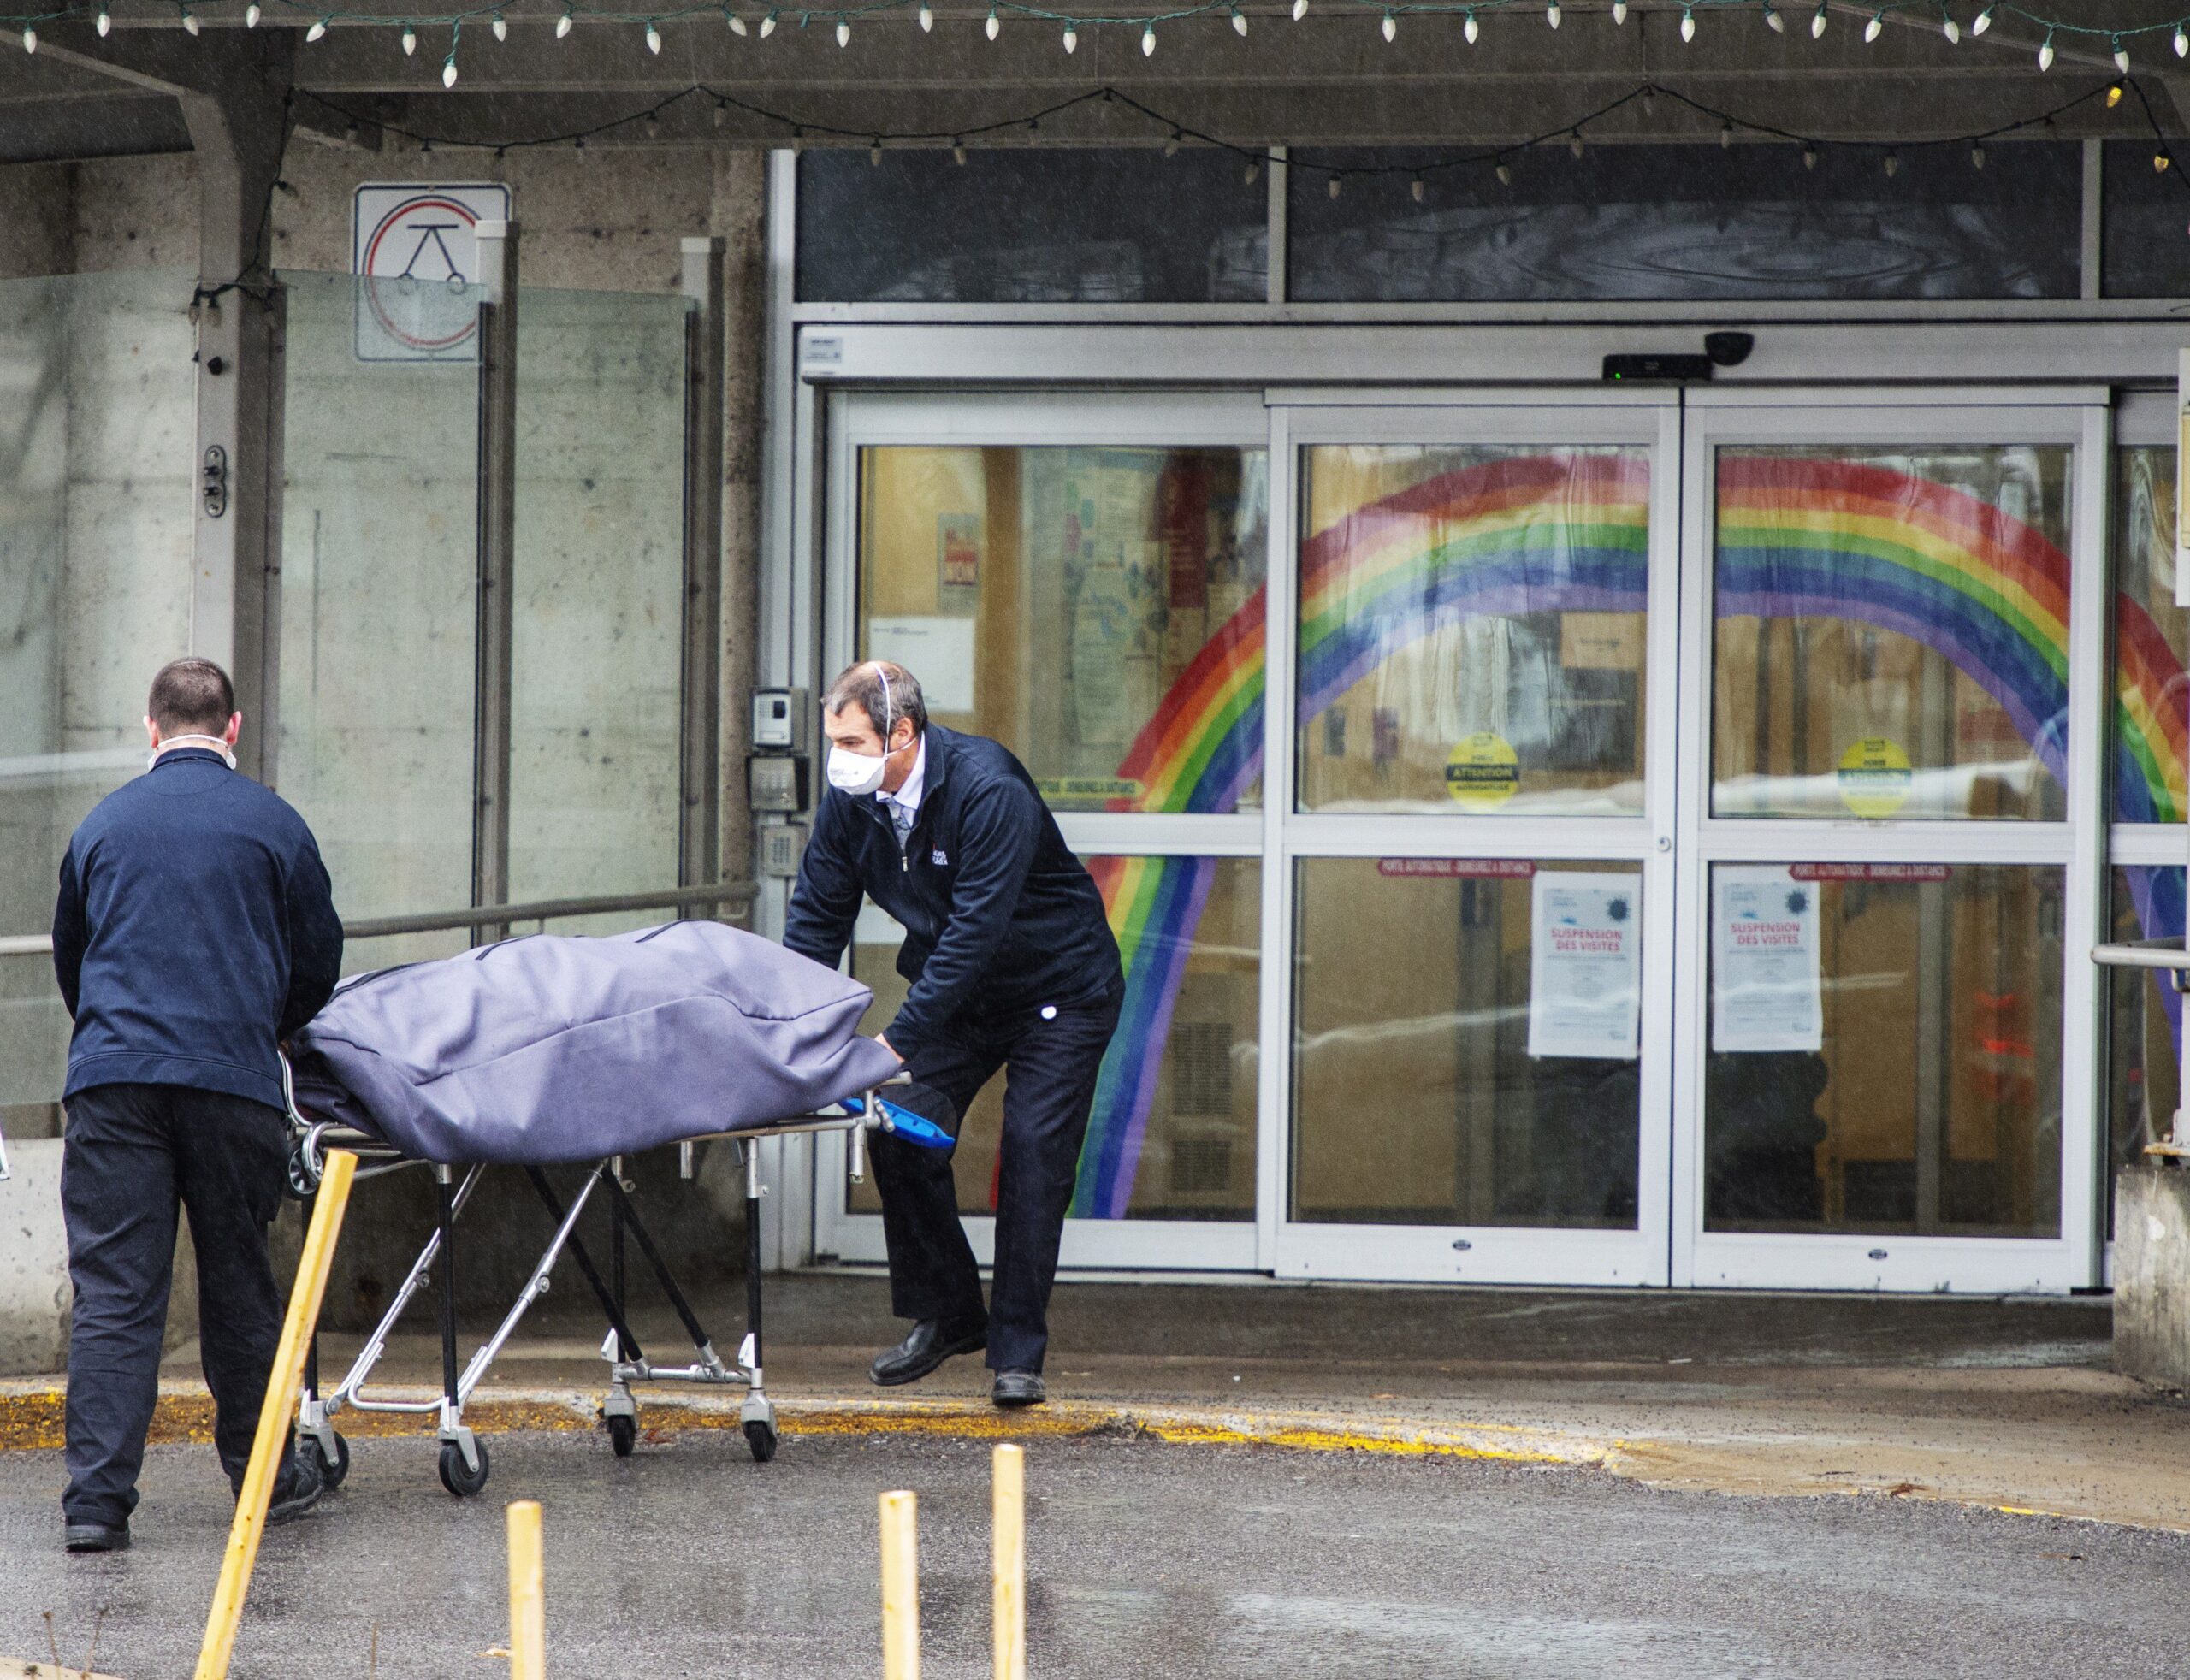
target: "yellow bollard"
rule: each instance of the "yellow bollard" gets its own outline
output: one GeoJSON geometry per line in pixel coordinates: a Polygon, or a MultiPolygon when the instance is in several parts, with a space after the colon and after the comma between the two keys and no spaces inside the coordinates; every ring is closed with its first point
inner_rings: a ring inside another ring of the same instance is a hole
{"type": "Polygon", "coordinates": [[[992,1451],[992,1557],[994,1643],[994,1680],[1026,1680],[1024,1450],[1015,1444],[999,1444],[992,1451]]]}
{"type": "Polygon", "coordinates": [[[275,1477],[291,1430],[310,1335],[317,1316],[358,1159],[353,1153],[335,1149],[328,1153],[311,1225],[306,1233],[232,1529],[194,1673],[194,1680],[226,1680],[275,1477]]]}
{"type": "Polygon", "coordinates": [[[545,1680],[543,1563],[541,1505],[535,1500],[510,1502],[506,1510],[509,1580],[511,1680],[545,1680]]]}
{"type": "Polygon", "coordinates": [[[919,1680],[920,1663],[916,1508],[915,1494],[909,1491],[895,1491],[880,1495],[881,1581],[885,1680],[919,1680]]]}

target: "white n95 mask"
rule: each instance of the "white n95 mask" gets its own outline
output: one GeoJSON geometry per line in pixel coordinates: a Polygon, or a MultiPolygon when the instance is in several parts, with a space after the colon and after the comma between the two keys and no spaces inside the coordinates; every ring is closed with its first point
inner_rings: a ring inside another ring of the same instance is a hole
{"type": "Polygon", "coordinates": [[[840,746],[832,746],[826,760],[826,775],[832,786],[853,797],[870,794],[879,789],[887,772],[887,755],[870,756],[854,753],[840,746]]]}

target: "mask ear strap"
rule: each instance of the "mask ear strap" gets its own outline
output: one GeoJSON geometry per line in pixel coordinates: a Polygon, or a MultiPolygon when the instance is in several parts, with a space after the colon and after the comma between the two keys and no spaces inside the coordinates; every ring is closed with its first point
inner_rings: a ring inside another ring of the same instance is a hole
{"type": "Polygon", "coordinates": [[[881,734],[886,754],[890,750],[890,742],[894,728],[894,704],[886,672],[886,665],[877,660],[877,673],[882,685],[885,701],[885,716],[882,725],[881,734]]]}

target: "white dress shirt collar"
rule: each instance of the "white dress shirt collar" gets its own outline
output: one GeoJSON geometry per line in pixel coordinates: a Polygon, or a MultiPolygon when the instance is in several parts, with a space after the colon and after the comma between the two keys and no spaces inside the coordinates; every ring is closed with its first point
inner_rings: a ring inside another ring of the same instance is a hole
{"type": "Polygon", "coordinates": [[[909,817],[916,817],[924,790],[926,749],[926,737],[924,733],[920,738],[912,767],[905,781],[896,793],[878,792],[876,797],[885,804],[893,802],[902,807],[909,817]]]}

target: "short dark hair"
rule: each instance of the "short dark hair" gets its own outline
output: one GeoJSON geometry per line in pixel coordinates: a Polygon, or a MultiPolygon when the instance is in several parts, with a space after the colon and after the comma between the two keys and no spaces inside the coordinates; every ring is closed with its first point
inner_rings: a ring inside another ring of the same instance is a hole
{"type": "Polygon", "coordinates": [[[864,660],[849,668],[834,679],[824,699],[825,710],[833,717],[855,704],[861,707],[886,745],[897,719],[910,719],[917,736],[924,734],[928,725],[927,710],[918,678],[903,666],[889,661],[864,660]]]}
{"type": "Polygon", "coordinates": [[[152,680],[147,706],[148,715],[163,735],[187,733],[222,734],[234,710],[234,688],[228,675],[214,661],[200,657],[184,657],[164,665],[152,680]]]}

